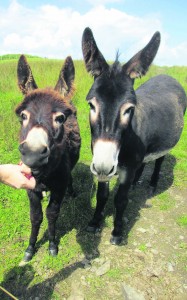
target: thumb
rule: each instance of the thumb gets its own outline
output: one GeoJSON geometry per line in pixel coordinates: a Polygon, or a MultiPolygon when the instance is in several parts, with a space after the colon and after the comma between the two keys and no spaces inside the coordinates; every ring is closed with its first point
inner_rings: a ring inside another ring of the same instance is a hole
{"type": "Polygon", "coordinates": [[[31,169],[26,165],[22,163],[20,166],[21,170],[22,173],[31,174],[31,169]]]}
{"type": "Polygon", "coordinates": [[[30,177],[30,179],[28,181],[28,188],[30,189],[34,189],[36,185],[36,181],[34,177],[30,177]]]}

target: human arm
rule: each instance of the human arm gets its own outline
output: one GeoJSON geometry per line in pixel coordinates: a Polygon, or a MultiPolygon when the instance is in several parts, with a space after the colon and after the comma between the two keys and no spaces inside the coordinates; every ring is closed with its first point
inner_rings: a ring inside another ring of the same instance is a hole
{"type": "Polygon", "coordinates": [[[22,164],[18,165],[12,164],[3,164],[5,165],[0,165],[0,182],[1,182],[10,186],[17,189],[22,189],[20,188],[27,189],[34,189],[36,182],[34,178],[35,177],[30,176],[31,174],[31,170],[26,165],[22,164]]]}

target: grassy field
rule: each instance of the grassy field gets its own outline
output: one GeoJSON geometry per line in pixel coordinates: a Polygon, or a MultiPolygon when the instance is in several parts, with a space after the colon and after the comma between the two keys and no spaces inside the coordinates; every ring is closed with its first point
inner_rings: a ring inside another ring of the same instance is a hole
{"type": "MultiPolygon", "coordinates": [[[[38,295],[36,291],[43,291],[40,299],[67,299],[72,292],[72,288],[69,279],[82,266],[80,262],[84,256],[91,260],[98,254],[99,244],[103,242],[102,237],[94,237],[83,232],[94,211],[95,201],[96,181],[90,173],[89,166],[91,160],[90,143],[90,133],[88,121],[88,107],[85,98],[93,79],[87,74],[82,61],[75,61],[76,77],[76,91],[73,101],[77,108],[79,125],[81,131],[82,143],[80,159],[73,173],[75,188],[78,196],[71,200],[67,198],[61,210],[61,214],[57,225],[58,229],[57,233],[59,241],[59,253],[57,258],[49,257],[47,249],[48,245],[46,232],[47,224],[45,217],[39,235],[38,250],[31,262],[24,266],[19,266],[23,256],[24,251],[27,246],[30,233],[29,204],[25,191],[14,190],[0,183],[0,282],[9,290],[15,293],[19,299],[33,299],[38,295]]],[[[0,163],[19,163],[18,141],[19,123],[14,113],[15,106],[21,101],[22,96],[17,86],[17,79],[16,75],[17,57],[12,59],[0,59],[0,163]]],[[[174,208],[180,206],[176,202],[176,197],[171,197],[171,193],[175,193],[178,197],[186,196],[187,176],[187,113],[185,119],[185,128],[178,144],[171,152],[164,165],[164,176],[159,193],[152,200],[153,208],[161,213],[173,212],[174,208]]],[[[28,60],[33,72],[34,77],[39,87],[55,86],[63,61],[29,57],[28,60]]],[[[167,74],[177,79],[182,84],[187,94],[187,67],[162,67],[152,66],[146,76],[136,81],[136,88],[151,77],[160,74],[167,74]]],[[[85,278],[85,286],[89,287],[90,291],[85,292],[85,299],[122,299],[120,298],[110,298],[107,294],[103,297],[97,295],[97,291],[102,291],[102,286],[106,280],[106,277],[96,277],[83,274],[85,278]]],[[[135,269],[113,265],[107,274],[107,279],[110,283],[114,281],[118,284],[131,275],[135,276],[135,269]]],[[[178,209],[174,221],[179,231],[179,235],[183,236],[187,225],[187,209],[178,209]]],[[[112,201],[110,201],[103,231],[107,233],[105,248],[109,247],[106,241],[109,240],[109,234],[112,227],[112,201]]],[[[181,274],[186,274],[187,266],[184,262],[187,257],[187,240],[181,240],[180,248],[181,268],[181,274]]],[[[135,234],[129,230],[129,246],[123,245],[123,251],[129,251],[135,238],[135,234]]],[[[146,252],[149,247],[143,241],[137,246],[140,252],[146,252]]],[[[116,180],[114,179],[111,186],[112,197],[116,188],[116,180]]],[[[47,198],[44,198],[43,203],[44,210],[47,205],[47,198]]],[[[3,294],[0,299],[11,299],[3,294]]],[[[131,196],[138,198],[134,191],[131,196]]],[[[163,224],[163,233],[167,224],[163,224]]],[[[141,193],[146,188],[142,186],[141,193]]],[[[131,220],[134,225],[135,220],[131,220]]]]}

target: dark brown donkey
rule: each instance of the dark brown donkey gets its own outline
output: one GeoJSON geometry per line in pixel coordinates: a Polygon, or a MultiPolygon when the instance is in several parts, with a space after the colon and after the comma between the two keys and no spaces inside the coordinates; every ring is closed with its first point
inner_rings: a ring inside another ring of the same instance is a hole
{"type": "Polygon", "coordinates": [[[82,42],[83,54],[87,71],[91,73],[94,78],[94,82],[87,96],[87,100],[90,106],[90,125],[91,129],[93,158],[91,166],[92,173],[96,175],[98,179],[97,204],[95,214],[88,227],[89,231],[95,232],[98,228],[102,219],[104,207],[108,197],[110,180],[117,172],[119,175],[119,187],[114,201],[115,203],[116,215],[114,221],[114,229],[112,233],[111,243],[116,244],[120,244],[122,237],[122,220],[123,214],[128,202],[128,191],[132,183],[137,181],[146,163],[152,160],[156,160],[155,167],[150,183],[154,190],[158,181],[160,168],[165,155],[175,146],[179,139],[183,128],[183,116],[186,109],[186,96],[184,90],[178,82],[170,76],[164,75],[160,75],[152,78],[141,86],[135,91],[133,87],[135,78],[142,76],[146,73],[156,54],[160,43],[160,33],[156,31],[149,43],[126,63],[122,65],[116,60],[113,65],[109,65],[98,48],[91,30],[87,27],[83,34],[82,42]]]}
{"type": "Polygon", "coordinates": [[[30,216],[32,228],[28,247],[25,252],[24,260],[29,261],[32,257],[34,253],[39,229],[43,219],[43,215],[41,203],[42,197],[42,192],[49,190],[51,194],[49,203],[46,210],[48,222],[49,246],[49,253],[54,256],[58,254],[58,248],[55,239],[55,224],[59,213],[62,200],[68,187],[70,192],[73,192],[71,172],[79,158],[80,145],[81,143],[75,108],[71,102],[71,98],[74,91],[73,85],[75,72],[73,62],[71,57],[67,57],[63,66],[57,83],[54,90],[50,88],[42,89],[38,89],[32,74],[31,69],[26,60],[25,56],[22,55],[19,60],[17,72],[18,74],[18,84],[20,89],[25,96],[22,102],[16,109],[16,113],[20,118],[21,122],[20,143],[19,149],[21,153],[21,160],[31,168],[33,176],[37,179],[36,189],[27,191],[30,202],[30,216]]]}

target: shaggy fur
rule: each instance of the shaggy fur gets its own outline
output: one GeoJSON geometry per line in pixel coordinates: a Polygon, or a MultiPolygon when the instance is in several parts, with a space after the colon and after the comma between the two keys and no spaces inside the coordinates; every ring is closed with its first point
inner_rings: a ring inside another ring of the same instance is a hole
{"type": "Polygon", "coordinates": [[[38,89],[33,77],[31,70],[24,56],[21,56],[18,65],[18,85],[25,96],[23,100],[16,109],[16,114],[20,116],[22,125],[20,133],[20,148],[22,161],[30,166],[37,183],[35,190],[28,190],[28,194],[30,202],[30,216],[32,228],[30,237],[29,246],[26,250],[24,259],[27,261],[31,259],[34,253],[38,233],[43,217],[41,202],[43,191],[50,191],[51,193],[49,204],[47,208],[46,213],[48,219],[49,247],[50,254],[56,255],[58,251],[57,245],[55,241],[55,224],[58,217],[62,200],[68,187],[69,187],[69,192],[73,193],[71,172],[79,158],[80,145],[81,143],[79,129],[76,116],[76,110],[71,101],[74,90],[73,79],[74,81],[74,69],[73,62],[70,57],[67,58],[61,71],[55,90],[50,88],[42,89],[38,89]],[[48,150],[44,149],[43,152],[48,151],[47,163],[43,163],[39,161],[42,150],[35,153],[27,146],[27,139],[28,133],[34,128],[40,128],[48,135],[48,150]],[[56,119],[57,126],[54,128],[54,115],[58,112],[64,116],[63,124],[60,120],[56,119]],[[24,124],[25,117],[24,112],[30,116],[26,126],[24,124]],[[34,158],[31,163],[30,158],[31,154],[34,158]]]}

